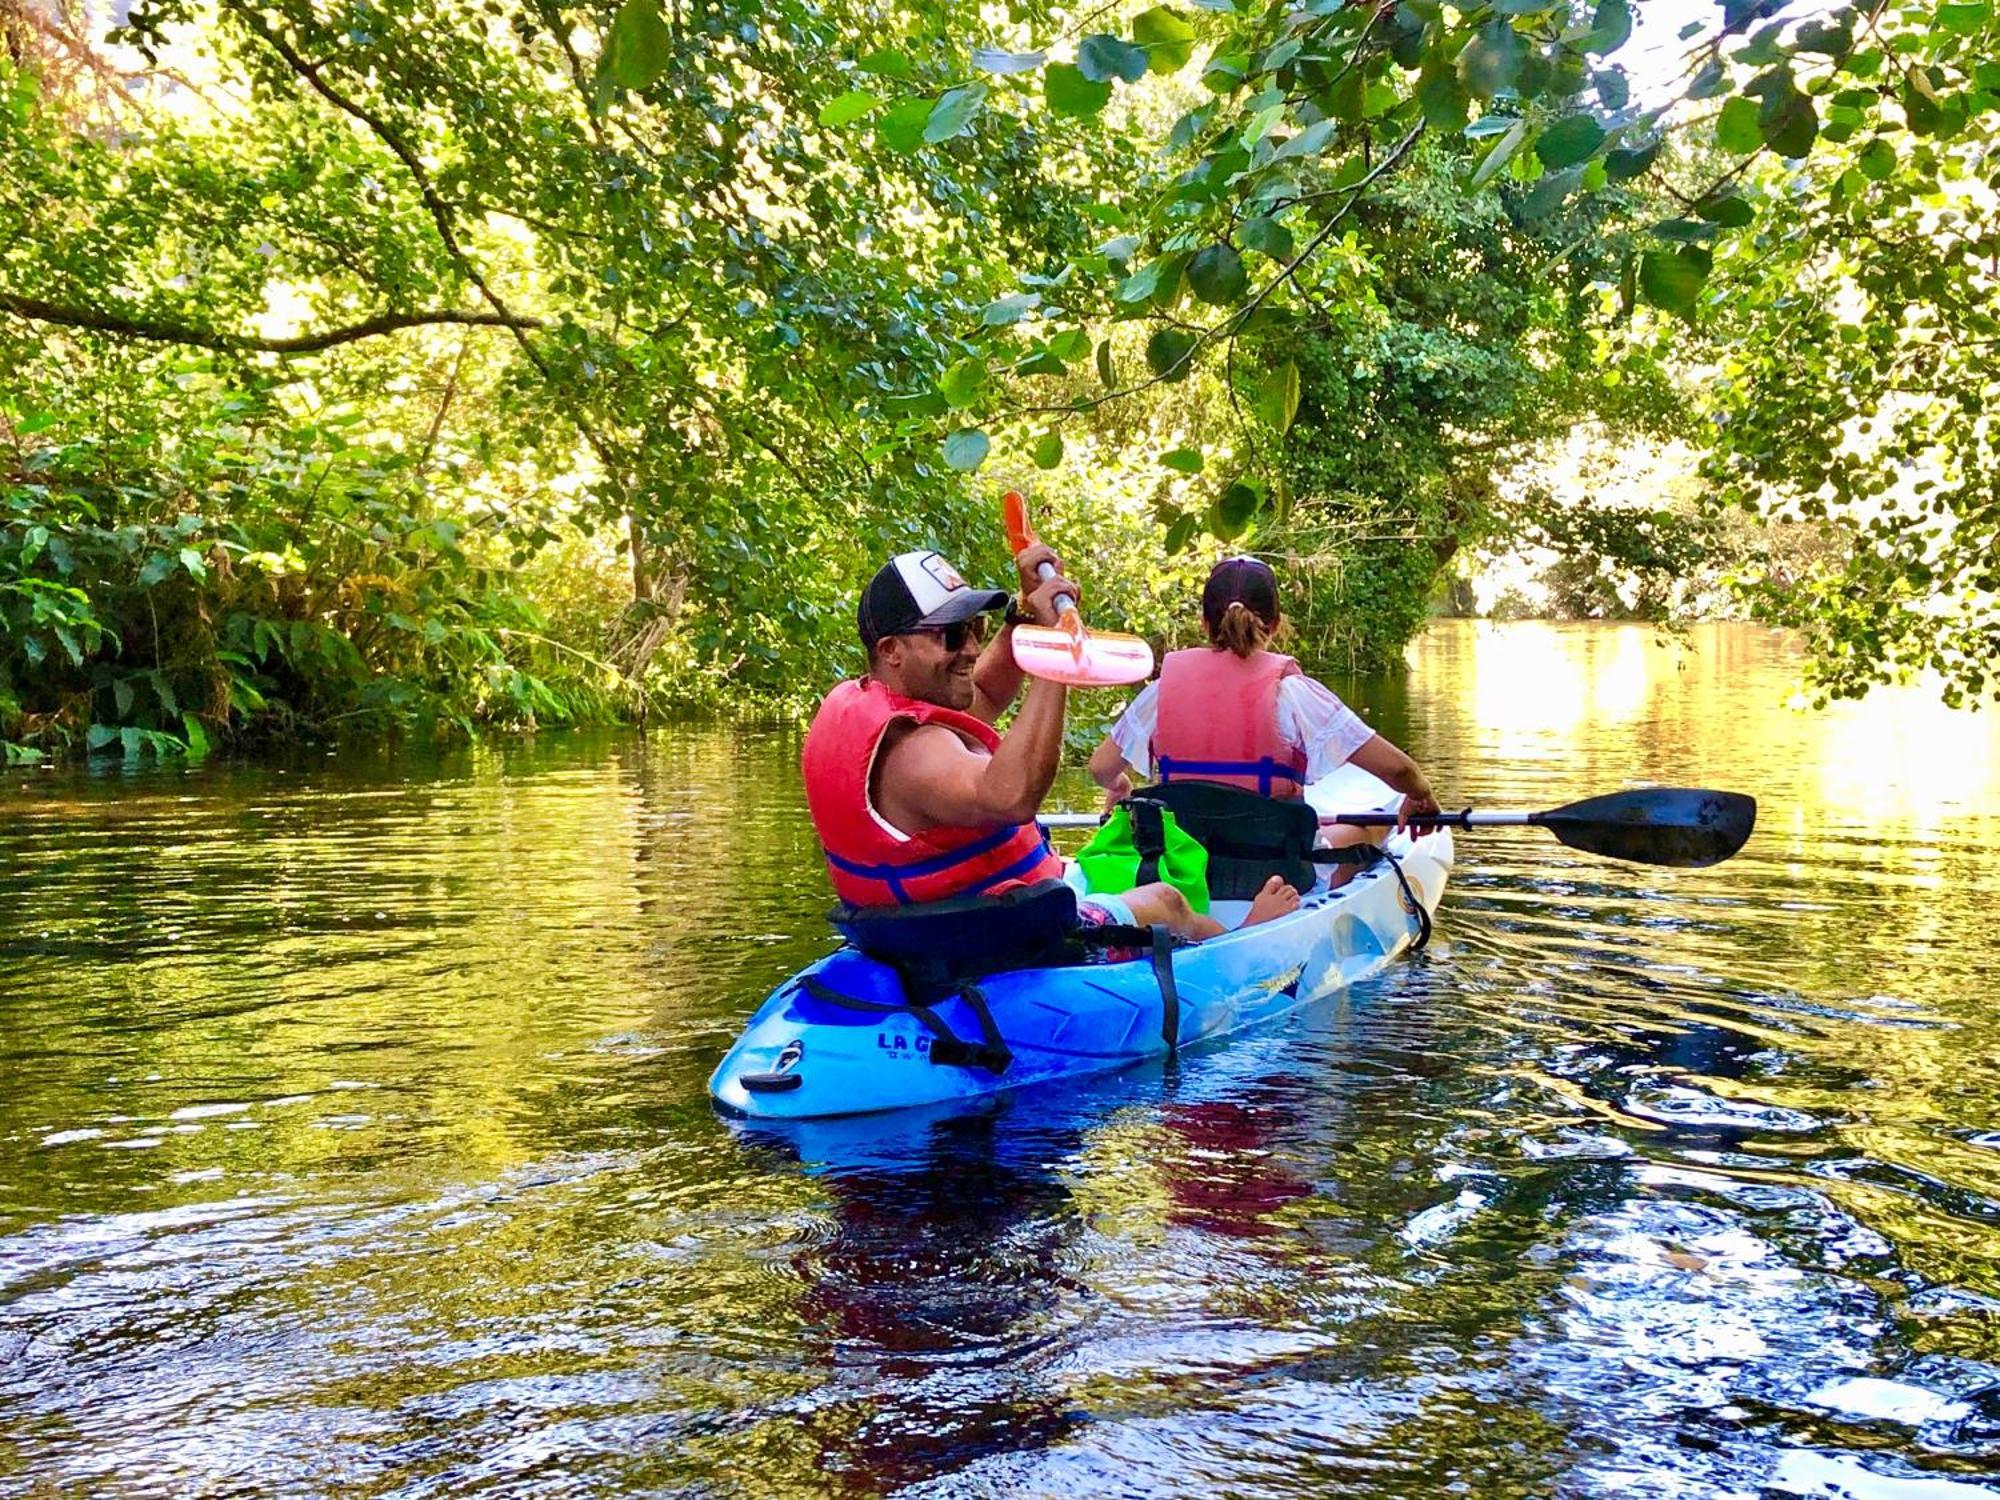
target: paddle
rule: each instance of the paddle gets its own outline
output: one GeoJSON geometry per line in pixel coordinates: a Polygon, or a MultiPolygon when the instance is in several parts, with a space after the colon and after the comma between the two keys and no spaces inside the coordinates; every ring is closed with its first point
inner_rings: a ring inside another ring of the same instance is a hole
{"type": "MultiPolygon", "coordinates": [[[[1672,867],[1703,867],[1723,861],[1739,851],[1755,827],[1756,799],[1740,793],[1702,789],[1650,787],[1603,795],[1538,812],[1477,812],[1470,809],[1423,818],[1422,825],[1464,828],[1538,826],[1549,829],[1565,847],[1626,861],[1672,867]]],[[[1322,814],[1319,823],[1366,827],[1394,827],[1398,819],[1393,811],[1322,814]]],[[[1042,816],[1037,820],[1049,828],[1095,828],[1101,820],[1097,815],[1057,813],[1042,816]]]]}
{"type": "MultiPolygon", "coordinates": [[[[1031,675],[1073,686],[1117,686],[1143,681],[1153,673],[1154,657],[1150,645],[1141,637],[1123,634],[1087,632],[1072,597],[1063,594],[1058,601],[1058,627],[1015,626],[1011,642],[1016,665],[1031,675]]],[[[1024,498],[1017,492],[1008,491],[1003,500],[1003,512],[1010,545],[1016,554],[1037,540],[1028,522],[1024,498]]],[[[1044,581],[1055,576],[1055,569],[1044,561],[1037,572],[1044,581]]]]}

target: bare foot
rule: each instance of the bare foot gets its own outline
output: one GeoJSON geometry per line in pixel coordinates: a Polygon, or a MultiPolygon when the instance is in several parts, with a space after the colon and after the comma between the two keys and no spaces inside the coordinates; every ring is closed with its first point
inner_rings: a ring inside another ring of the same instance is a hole
{"type": "Polygon", "coordinates": [[[1296,911],[1300,903],[1300,895],[1291,885],[1284,883],[1279,876],[1270,877],[1252,902],[1249,912],[1241,926],[1246,927],[1256,925],[1296,911]]]}

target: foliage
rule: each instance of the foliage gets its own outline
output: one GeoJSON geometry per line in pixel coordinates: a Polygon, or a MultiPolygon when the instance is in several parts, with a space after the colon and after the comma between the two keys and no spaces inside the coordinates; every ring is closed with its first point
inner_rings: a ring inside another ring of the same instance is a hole
{"type": "Polygon", "coordinates": [[[1706,469],[1717,505],[1822,530],[1821,555],[1803,560],[1781,553],[1748,569],[1745,580],[1762,615],[1806,632],[1812,680],[1822,696],[1858,696],[1874,683],[1924,668],[1939,674],[1952,701],[1979,701],[2000,686],[2000,439],[1990,415],[2000,404],[2000,275],[2000,181],[1994,149],[2000,85],[2000,29],[1988,4],[1904,8],[1886,46],[1855,54],[1829,101],[1820,147],[1798,168],[1753,174],[1742,195],[1758,212],[1754,230],[1717,248],[1713,290],[1700,319],[1718,369],[1704,390],[1714,427],[1706,469]]]}

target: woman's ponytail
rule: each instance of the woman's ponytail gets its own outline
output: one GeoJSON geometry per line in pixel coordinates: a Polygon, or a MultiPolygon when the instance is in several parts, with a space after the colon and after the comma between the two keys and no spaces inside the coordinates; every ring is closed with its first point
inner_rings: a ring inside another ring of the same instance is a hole
{"type": "Polygon", "coordinates": [[[1238,599],[1227,606],[1211,633],[1215,644],[1242,658],[1247,658],[1268,644],[1274,632],[1245,604],[1238,599]]]}

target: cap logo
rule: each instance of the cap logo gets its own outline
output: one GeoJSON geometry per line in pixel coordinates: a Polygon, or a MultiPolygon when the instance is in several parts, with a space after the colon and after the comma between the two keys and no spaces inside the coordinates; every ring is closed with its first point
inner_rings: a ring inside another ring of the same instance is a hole
{"type": "Polygon", "coordinates": [[[932,553],[923,558],[920,565],[939,585],[949,592],[968,588],[965,580],[939,555],[932,553]]]}

